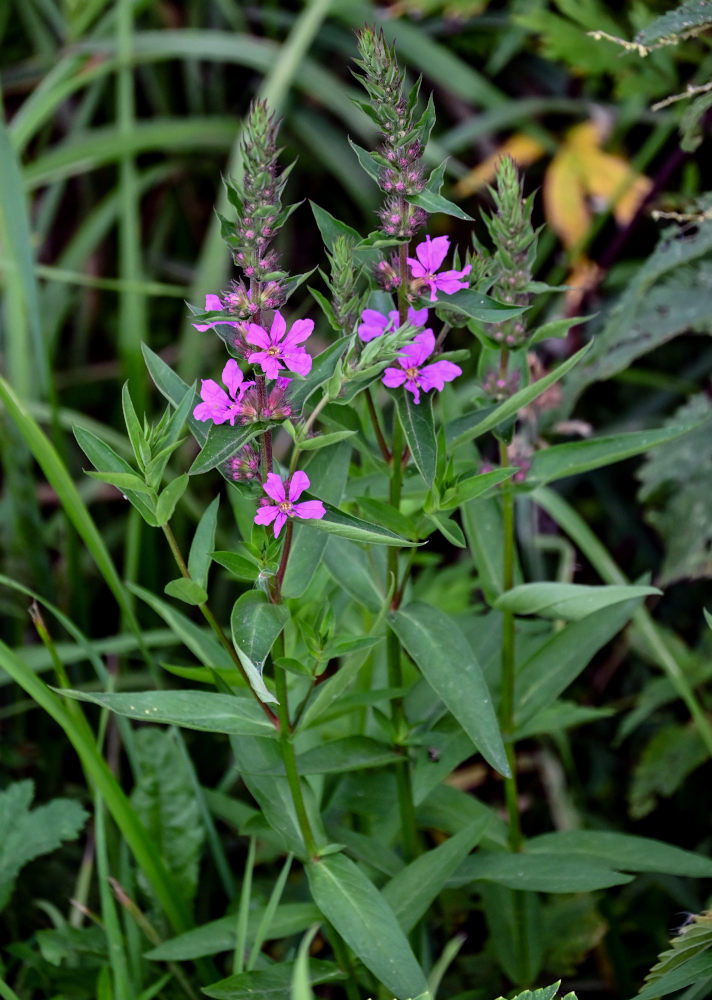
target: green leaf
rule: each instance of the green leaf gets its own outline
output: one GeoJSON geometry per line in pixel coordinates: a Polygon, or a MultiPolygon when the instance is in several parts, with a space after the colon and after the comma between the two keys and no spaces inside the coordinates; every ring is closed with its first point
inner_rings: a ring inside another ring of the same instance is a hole
{"type": "Polygon", "coordinates": [[[409,864],[393,877],[383,889],[383,895],[393,910],[404,932],[408,934],[422,917],[464,859],[479,842],[489,822],[486,816],[478,823],[474,823],[409,864]]]}
{"type": "Polygon", "coordinates": [[[34,784],[30,779],[9,784],[0,794],[0,911],[4,908],[10,898],[16,878],[22,868],[33,859],[56,850],[65,841],[76,839],[87,819],[87,814],[78,801],[62,798],[57,798],[30,811],[30,806],[34,793],[34,784]]]}
{"type": "Polygon", "coordinates": [[[479,412],[459,419],[446,427],[446,433],[449,445],[454,447],[467,441],[473,440],[514,416],[524,407],[540,396],[544,391],[570,371],[591,349],[593,342],[591,341],[551,372],[522,389],[483,415],[479,412]]]}
{"type": "Polygon", "coordinates": [[[307,864],[307,874],[313,898],[322,913],[363,963],[397,1000],[409,1000],[427,992],[427,982],[393,913],[381,894],[356,865],[342,854],[332,854],[307,864]]]}
{"type": "Polygon", "coordinates": [[[706,981],[707,987],[704,994],[695,992],[695,996],[709,996],[708,990],[712,983],[712,952],[706,949],[689,960],[671,969],[658,977],[649,985],[643,988],[633,1000],[655,1000],[689,986],[701,987],[706,981]]]}
{"type": "Polygon", "coordinates": [[[451,881],[451,885],[463,886],[473,881],[494,882],[512,889],[553,893],[586,892],[632,882],[632,877],[604,866],[590,863],[578,856],[529,854],[525,851],[516,853],[492,853],[481,850],[464,861],[451,881]]]}
{"type": "Polygon", "coordinates": [[[466,539],[459,525],[448,517],[444,512],[436,512],[427,515],[427,518],[451,544],[459,548],[464,548],[468,545],[466,539]]]}
{"type": "Polygon", "coordinates": [[[152,592],[132,583],[130,589],[146,603],[162,618],[175,634],[206,667],[221,667],[234,670],[235,684],[244,683],[232,659],[211,631],[199,627],[172,605],[158,597],[152,592]]]}
{"type": "Polygon", "coordinates": [[[354,501],[358,504],[359,511],[369,521],[382,527],[395,534],[413,540],[417,535],[416,526],[413,520],[385,501],[367,497],[357,496],[354,501]]]}
{"type": "Polygon", "coordinates": [[[506,305],[484,294],[471,289],[463,289],[439,299],[436,309],[438,313],[442,312],[444,316],[451,313],[484,323],[495,323],[518,317],[525,311],[526,307],[506,305]]]}
{"type": "Polygon", "coordinates": [[[685,38],[696,35],[708,29],[712,24],[712,13],[706,0],[687,0],[674,8],[655,18],[636,34],[634,43],[647,47],[659,44],[666,45],[677,44],[685,38]]]}
{"type": "MultiPolygon", "coordinates": [[[[365,736],[352,736],[336,740],[331,740],[297,755],[297,769],[299,774],[324,774],[360,770],[364,768],[379,767],[402,760],[402,755],[395,752],[391,746],[365,736]]],[[[265,770],[261,770],[251,773],[268,774],[284,774],[284,767],[281,763],[265,770]]]]}
{"type": "Polygon", "coordinates": [[[93,478],[107,483],[114,486],[121,491],[133,491],[145,496],[150,496],[153,491],[146,484],[142,478],[134,472],[125,472],[93,471],[89,470],[86,474],[93,478]]]}
{"type": "Polygon", "coordinates": [[[244,668],[248,675],[253,688],[264,702],[276,702],[276,698],[267,689],[262,678],[265,661],[275,641],[289,620],[289,611],[285,606],[272,604],[262,591],[247,591],[234,603],[231,615],[231,628],[233,644],[244,668]]]}
{"type": "Polygon", "coordinates": [[[195,531],[188,558],[188,571],[191,579],[203,588],[207,586],[208,573],[215,544],[215,538],[218,510],[220,499],[217,495],[203,513],[195,531]]]}
{"type": "Polygon", "coordinates": [[[122,406],[126,427],[136,460],[140,468],[144,468],[150,457],[150,449],[147,443],[130,394],[128,380],[122,387],[122,406]]]}
{"type": "Polygon", "coordinates": [[[549,618],[579,621],[604,608],[632,599],[662,594],[658,588],[647,586],[623,585],[583,585],[570,583],[543,582],[522,584],[500,595],[494,603],[494,608],[501,611],[509,611],[516,615],[538,615],[549,618]]]}
{"type": "Polygon", "coordinates": [[[342,356],[351,342],[352,337],[343,337],[330,345],[320,354],[313,359],[311,371],[302,379],[294,379],[288,390],[288,397],[293,413],[300,413],[312,394],[332,377],[342,356]]]}
{"type": "MultiPolygon", "coordinates": [[[[184,399],[189,387],[178,374],[171,369],[165,362],[146,345],[142,343],[142,350],[147,368],[154,383],[161,393],[177,409],[184,399]]],[[[192,434],[201,446],[205,444],[208,436],[209,427],[206,422],[196,420],[190,412],[188,422],[192,434]]],[[[199,401],[199,397],[196,392],[193,399],[196,405],[199,401]]]]}
{"type": "MultiPolygon", "coordinates": [[[[139,775],[131,796],[131,802],[139,819],[158,849],[186,902],[193,902],[198,884],[199,867],[205,836],[198,803],[191,777],[173,731],[164,731],[151,727],[144,727],[135,734],[136,748],[140,765],[139,775]]],[[[144,891],[151,888],[144,878],[144,891]]]]}
{"type": "MultiPolygon", "coordinates": [[[[201,988],[201,992],[215,1000],[283,1000],[288,997],[296,962],[287,962],[273,965],[264,970],[240,973],[201,988]]],[[[312,985],[340,980],[346,977],[335,963],[311,959],[309,963],[309,980],[312,985]]]]}
{"type": "Polygon", "coordinates": [[[299,451],[312,451],[324,448],[354,436],[356,432],[352,430],[340,430],[319,435],[299,441],[299,451]]]}
{"type": "Polygon", "coordinates": [[[380,164],[374,159],[373,154],[354,142],[349,138],[349,143],[356,155],[360,165],[365,172],[380,186],[379,181],[379,175],[381,168],[380,164]]]}
{"type": "Polygon", "coordinates": [[[527,841],[526,846],[527,853],[576,856],[586,860],[631,872],[653,872],[695,878],[712,878],[712,860],[700,854],[678,848],[654,839],[611,831],[589,830],[563,830],[538,836],[527,841]]]}
{"type": "Polygon", "coordinates": [[[669,797],[676,793],[690,774],[709,760],[709,754],[697,728],[676,723],[669,723],[658,728],[646,744],[636,764],[628,794],[630,815],[634,819],[639,819],[650,813],[657,806],[659,797],[669,797]]]}
{"type": "Polygon", "coordinates": [[[183,473],[167,485],[159,495],[156,505],[156,519],[159,526],[166,525],[173,515],[176,506],[188,486],[189,481],[189,477],[187,473],[183,473]]]}
{"type": "Polygon", "coordinates": [[[256,580],[259,573],[259,567],[249,559],[238,554],[228,551],[217,551],[212,553],[213,560],[225,568],[233,575],[239,579],[252,582],[256,580]]]}
{"type": "Polygon", "coordinates": [[[329,251],[333,252],[334,245],[338,237],[346,236],[353,240],[355,245],[361,241],[361,235],[350,226],[337,219],[329,212],[310,200],[309,203],[316,222],[321,234],[324,244],[329,251]]]}
{"type": "Polygon", "coordinates": [[[438,506],[441,511],[451,510],[461,505],[484,495],[494,489],[501,483],[512,477],[515,471],[512,467],[504,469],[496,469],[490,472],[480,473],[461,480],[453,487],[446,490],[441,498],[438,506]]]}
{"type": "Polygon", "coordinates": [[[275,730],[253,699],[197,690],[164,691],[127,693],[95,693],[76,690],[62,689],[62,695],[76,700],[95,703],[116,713],[143,722],[165,723],[200,731],[242,736],[274,736],[275,730]]]}
{"type": "Polygon", "coordinates": [[[519,668],[517,679],[517,694],[515,710],[515,722],[518,727],[548,705],[583,671],[597,651],[613,638],[628,621],[639,603],[638,599],[601,610],[581,621],[568,624],[549,639],[519,668]]]}
{"type": "Polygon", "coordinates": [[[395,396],[396,407],[407,445],[417,468],[428,487],[432,486],[435,478],[437,459],[437,446],[434,427],[432,397],[428,395],[423,397],[419,405],[414,404],[412,394],[406,392],[395,396]]]}
{"type": "Polygon", "coordinates": [[[325,565],[330,574],[343,590],[357,602],[376,615],[382,609],[386,596],[380,584],[372,563],[364,550],[352,542],[333,536],[328,541],[324,556],[325,565]]]}
{"type": "Polygon", "coordinates": [[[472,221],[472,217],[456,204],[450,201],[440,194],[447,162],[446,159],[433,170],[423,190],[418,195],[407,196],[407,201],[421,208],[430,213],[443,213],[467,221],[472,221]]]}
{"type": "MultiPolygon", "coordinates": [[[[419,545],[378,525],[342,512],[325,501],[326,516],[322,519],[305,521],[305,525],[327,533],[334,534],[350,540],[370,544],[377,544],[404,547],[419,545]]],[[[302,495],[307,498],[307,494],[302,495]]]]}
{"type": "Polygon", "coordinates": [[[205,603],[208,599],[208,595],[205,589],[198,583],[182,576],[167,583],[163,591],[168,595],[190,605],[200,605],[205,603]]]}
{"type": "Polygon", "coordinates": [[[433,606],[418,602],[401,609],[391,616],[391,625],[399,639],[431,687],[458,721],[478,749],[492,766],[505,776],[510,774],[505,750],[490,695],[480,667],[468,642],[455,621],[444,612],[433,606]]]}
{"type": "Polygon", "coordinates": [[[655,430],[626,433],[608,437],[596,438],[556,445],[540,450],[533,455],[527,481],[538,486],[572,475],[609,465],[642,453],[656,446],[676,439],[698,428],[694,423],[674,426],[668,426],[655,430]]]}
{"type": "Polygon", "coordinates": [[[638,994],[638,1000],[654,1000],[693,983],[699,986],[704,976],[712,977],[712,916],[709,911],[701,914],[693,914],[691,920],[685,923],[676,937],[671,940],[671,947],[660,954],[658,960],[646,977],[646,984],[638,994]]]}
{"type": "Polygon", "coordinates": [[[199,454],[194,461],[189,471],[191,476],[205,473],[224,463],[263,430],[262,425],[253,424],[237,427],[232,427],[228,424],[211,424],[205,442],[199,454]]]}
{"type": "MultiPolygon", "coordinates": [[[[560,987],[560,981],[549,986],[532,991],[526,990],[518,994],[511,1000],[554,1000],[560,987]]],[[[575,995],[571,992],[561,999],[563,1000],[576,1000],[575,995]]],[[[502,996],[497,1000],[505,1000],[502,996]]]]}
{"type": "MultiPolygon", "coordinates": [[[[137,477],[135,472],[128,463],[122,458],[108,445],[97,436],[85,428],[75,425],[73,431],[78,444],[95,469],[121,476],[137,477]]],[[[151,526],[157,526],[153,502],[146,499],[147,488],[141,480],[141,491],[120,488],[132,505],[136,508],[147,523],[151,526]]]]}
{"type": "Polygon", "coordinates": [[[311,987],[309,950],[313,940],[319,930],[319,926],[317,922],[304,937],[300,943],[291,981],[290,1000],[315,1000],[311,987]]]}

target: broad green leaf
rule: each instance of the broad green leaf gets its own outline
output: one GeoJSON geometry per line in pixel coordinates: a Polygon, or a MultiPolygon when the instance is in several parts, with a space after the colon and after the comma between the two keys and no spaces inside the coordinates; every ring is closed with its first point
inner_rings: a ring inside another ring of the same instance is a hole
{"type": "Polygon", "coordinates": [[[427,993],[427,982],[393,913],[383,896],[355,864],[342,854],[332,854],[307,864],[307,874],[313,898],[322,913],[363,963],[397,1000],[409,1000],[427,993]]]}
{"type": "MultiPolygon", "coordinates": [[[[310,584],[319,567],[329,541],[328,536],[311,532],[309,525],[296,522],[294,526],[291,550],[282,586],[282,595],[286,598],[301,597],[310,584]]],[[[347,443],[339,443],[310,457],[304,468],[310,478],[310,491],[323,500],[336,505],[341,502],[347,479],[352,448],[347,443]]]]}
{"type": "Polygon", "coordinates": [[[347,236],[356,244],[361,241],[361,235],[350,226],[337,219],[329,212],[310,200],[309,204],[322,237],[324,244],[329,251],[333,251],[334,244],[339,236],[347,236]]]}
{"type": "Polygon", "coordinates": [[[251,697],[234,697],[224,694],[192,690],[121,693],[95,693],[76,690],[62,689],[62,695],[76,700],[95,703],[116,713],[143,722],[165,723],[201,731],[243,736],[256,735],[267,737],[275,734],[274,728],[251,697]]]}
{"type": "Polygon", "coordinates": [[[626,585],[585,585],[569,583],[543,582],[522,584],[500,595],[493,604],[494,608],[501,611],[509,611],[516,615],[538,615],[549,618],[579,621],[604,608],[632,599],[662,594],[658,588],[646,586],[626,585]]]}
{"type": "MultiPolygon", "coordinates": [[[[136,747],[140,763],[140,773],[131,795],[131,803],[138,817],[161,854],[177,885],[188,903],[194,899],[198,884],[199,868],[205,834],[191,776],[176,740],[175,733],[145,726],[136,733],[136,747]]],[[[148,883],[142,878],[144,891],[151,891],[148,883]]]]}
{"type": "Polygon", "coordinates": [[[503,742],[489,692],[480,667],[469,644],[454,620],[444,612],[433,606],[418,602],[399,610],[390,617],[392,627],[405,648],[417,665],[428,683],[461,725],[475,745],[491,765],[506,776],[510,773],[503,742]]]}
{"type": "Polygon", "coordinates": [[[553,893],[586,892],[632,882],[632,876],[621,873],[601,864],[592,864],[578,856],[530,854],[525,851],[517,853],[491,853],[481,850],[461,864],[451,881],[451,885],[462,886],[474,881],[486,881],[498,883],[512,889],[553,893]]]}
{"type": "MultiPolygon", "coordinates": [[[[236,934],[236,919],[233,913],[225,917],[209,922],[163,942],[144,956],[156,961],[185,961],[207,956],[234,949],[236,934]]],[[[301,933],[320,918],[319,909],[312,903],[281,903],[271,919],[265,940],[275,940],[301,933]]],[[[247,943],[252,944],[265,912],[265,906],[251,907],[248,916],[247,943]]]]}
{"type": "MultiPolygon", "coordinates": [[[[391,746],[365,736],[351,736],[336,740],[331,740],[297,755],[297,772],[303,775],[314,774],[339,773],[373,767],[381,767],[403,759],[402,755],[394,752],[391,746]]],[[[284,774],[284,765],[281,763],[266,770],[260,770],[252,773],[267,774],[284,774]]]]}
{"type": "MultiPolygon", "coordinates": [[[[263,970],[240,973],[201,988],[201,992],[215,1000],[283,1000],[288,996],[296,962],[287,962],[273,965],[263,970]]],[[[335,963],[309,959],[309,980],[312,985],[344,979],[344,974],[335,963]]]]}
{"type": "Polygon", "coordinates": [[[198,524],[192,541],[188,559],[188,571],[191,579],[197,583],[204,589],[207,585],[208,573],[215,544],[215,537],[220,496],[216,496],[205,510],[198,524]]]}
{"type": "Polygon", "coordinates": [[[262,429],[261,425],[251,424],[238,427],[232,427],[228,424],[217,425],[211,423],[206,440],[199,454],[194,461],[189,471],[189,475],[198,475],[209,471],[221,465],[238,452],[243,446],[251,441],[262,429]]]}
{"type": "MultiPolygon", "coordinates": [[[[361,519],[341,511],[325,501],[326,516],[322,519],[305,521],[306,526],[331,534],[337,535],[350,540],[367,544],[375,544],[404,547],[417,546],[417,542],[411,541],[384,528],[379,525],[361,519]]],[[[304,499],[309,495],[303,494],[304,499]]]]}
{"type": "Polygon", "coordinates": [[[368,497],[357,496],[355,500],[364,519],[393,533],[413,540],[417,535],[416,526],[413,520],[402,513],[386,501],[368,497]]]}
{"type": "Polygon", "coordinates": [[[391,879],[383,889],[383,895],[393,910],[404,932],[409,933],[419,921],[461,863],[480,841],[489,821],[485,815],[479,824],[471,824],[466,828],[409,864],[391,879]]]}
{"type": "Polygon", "coordinates": [[[526,848],[527,853],[578,856],[586,860],[632,872],[653,872],[695,878],[712,878],[712,860],[700,854],[678,848],[654,839],[611,831],[593,830],[564,830],[541,835],[527,841],[526,848]]]}
{"type": "Polygon", "coordinates": [[[266,687],[262,678],[265,661],[275,641],[289,620],[289,611],[285,606],[272,604],[262,591],[247,591],[234,603],[231,615],[231,628],[233,644],[254,689],[263,702],[275,703],[276,699],[266,687]]]}
{"type": "Polygon", "coordinates": [[[396,407],[407,445],[417,468],[428,487],[432,486],[435,478],[437,458],[437,446],[434,427],[432,397],[428,395],[424,396],[419,404],[415,404],[411,393],[406,392],[395,396],[396,407]]]}
{"type": "Polygon", "coordinates": [[[486,323],[495,323],[518,317],[525,311],[527,307],[505,305],[484,294],[471,289],[462,289],[452,294],[438,299],[437,311],[446,315],[453,312],[460,316],[486,323]]]}
{"type": "MultiPolygon", "coordinates": [[[[85,428],[75,425],[73,429],[75,437],[79,446],[92,464],[98,470],[118,475],[134,477],[136,473],[126,461],[97,436],[85,428]]],[[[129,488],[119,487],[132,505],[136,508],[147,523],[152,526],[157,526],[157,520],[154,513],[153,504],[146,496],[146,487],[142,482],[140,491],[129,488]]]]}
{"type": "Polygon", "coordinates": [[[333,536],[328,541],[324,555],[324,562],[331,576],[355,601],[374,613],[378,613],[383,606],[386,596],[379,582],[378,575],[374,570],[374,565],[365,551],[357,545],[349,541],[333,536]]]}
{"type": "Polygon", "coordinates": [[[64,841],[76,839],[85,823],[87,814],[78,801],[62,798],[57,798],[31,811],[30,807],[34,793],[34,784],[30,779],[9,784],[0,794],[0,911],[4,908],[10,898],[16,877],[24,866],[35,858],[56,850],[64,841]]]}
{"type": "Polygon", "coordinates": [[[474,440],[514,416],[524,407],[540,396],[546,389],[559,380],[578,364],[591,348],[593,342],[590,342],[548,374],[525,387],[484,414],[479,412],[460,418],[445,427],[449,445],[455,447],[464,442],[474,440]]]}
{"type": "Polygon", "coordinates": [[[259,573],[259,567],[249,559],[245,557],[230,551],[217,551],[212,553],[213,560],[228,570],[231,574],[239,579],[252,582],[256,580],[259,573]]]}
{"type": "Polygon", "coordinates": [[[540,647],[518,670],[516,690],[515,722],[518,727],[548,705],[583,671],[597,651],[613,638],[629,620],[640,600],[633,600],[601,610],[581,621],[568,624],[540,647]]]}
{"type": "Polygon", "coordinates": [[[184,473],[170,482],[159,495],[156,505],[156,519],[159,526],[166,525],[173,515],[176,506],[188,486],[189,480],[188,474],[184,473]]]}
{"type": "Polygon", "coordinates": [[[632,432],[608,437],[596,438],[556,445],[540,450],[533,455],[527,478],[536,487],[562,478],[609,465],[647,451],[656,446],[683,436],[699,426],[693,423],[666,427],[655,430],[632,432]]]}
{"type": "Polygon", "coordinates": [[[200,605],[205,603],[208,599],[208,595],[205,589],[198,583],[191,579],[180,577],[168,582],[164,588],[164,592],[168,595],[184,602],[190,605],[200,605]]]}
{"type": "Polygon", "coordinates": [[[329,380],[334,373],[341,358],[351,341],[351,337],[344,337],[328,346],[324,351],[313,359],[311,371],[304,378],[294,379],[289,388],[288,397],[293,413],[300,413],[308,400],[315,391],[329,380]]]}

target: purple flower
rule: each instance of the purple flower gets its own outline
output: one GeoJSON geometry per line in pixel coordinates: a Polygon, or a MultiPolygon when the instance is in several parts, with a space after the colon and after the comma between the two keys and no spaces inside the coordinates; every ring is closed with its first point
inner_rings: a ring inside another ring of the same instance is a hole
{"type": "MultiPolygon", "coordinates": [[[[360,317],[362,321],[358,328],[358,336],[362,341],[367,342],[387,333],[393,332],[399,325],[399,310],[391,310],[387,316],[377,310],[365,309],[360,317]]],[[[428,312],[427,307],[419,310],[409,307],[407,319],[412,326],[422,326],[427,322],[428,312]]]]}
{"type": "Polygon", "coordinates": [[[224,367],[221,378],[228,390],[229,395],[212,379],[202,380],[200,394],[202,402],[195,407],[193,413],[195,419],[202,421],[212,420],[216,424],[222,424],[229,421],[232,427],[240,413],[240,404],[243,394],[249,387],[255,385],[254,381],[243,381],[243,374],[234,359],[229,359],[224,367]]]}
{"type": "Polygon", "coordinates": [[[446,271],[439,274],[435,273],[442,263],[449,250],[449,237],[445,236],[432,239],[427,235],[425,241],[416,247],[416,259],[408,257],[407,260],[411,267],[413,277],[419,279],[419,283],[430,288],[430,302],[437,301],[436,291],[441,291],[448,295],[469,286],[467,282],[459,280],[465,277],[471,270],[471,264],[460,271],[452,270],[446,271]]]}
{"type": "Polygon", "coordinates": [[[313,330],[313,321],[306,319],[297,320],[287,333],[285,321],[280,312],[276,310],[269,333],[263,327],[250,322],[246,335],[246,342],[262,349],[248,354],[247,359],[250,363],[259,364],[267,378],[273,379],[277,378],[281,369],[286,368],[301,375],[309,374],[312,364],[312,358],[300,345],[309,337],[313,330]]]}
{"type": "Polygon", "coordinates": [[[415,337],[413,342],[405,346],[399,357],[400,368],[386,368],[382,381],[388,388],[395,388],[402,385],[414,395],[414,403],[419,404],[421,389],[426,392],[433,388],[442,391],[445,382],[449,382],[462,373],[461,369],[453,363],[446,360],[437,361],[422,368],[423,363],[433,352],[435,345],[435,336],[429,328],[415,337]]]}
{"type": "MultiPolygon", "coordinates": [[[[208,312],[222,311],[225,307],[219,296],[212,294],[206,294],[205,311],[208,312]]],[[[195,329],[202,332],[206,330],[211,329],[220,324],[225,324],[235,327],[238,325],[235,321],[218,319],[204,324],[200,324],[196,323],[192,324],[195,329]]]]}
{"type": "Polygon", "coordinates": [[[291,478],[283,482],[277,474],[269,473],[263,487],[269,498],[275,501],[275,505],[268,505],[263,499],[263,506],[259,506],[253,522],[265,526],[274,523],[274,537],[277,538],[286,520],[291,517],[306,519],[322,519],[326,512],[323,504],[320,500],[295,503],[303,491],[310,486],[310,481],[304,471],[296,471],[291,478]]]}

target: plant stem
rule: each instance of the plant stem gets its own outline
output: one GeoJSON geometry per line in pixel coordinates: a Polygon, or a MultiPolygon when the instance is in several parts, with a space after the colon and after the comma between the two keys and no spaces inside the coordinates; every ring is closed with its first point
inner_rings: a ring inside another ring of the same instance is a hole
{"type": "Polygon", "coordinates": [[[293,534],[293,527],[294,523],[292,519],[288,519],[286,527],[285,539],[284,543],[278,572],[276,576],[274,590],[271,596],[273,603],[281,603],[281,591],[291,547],[293,534]]]}
{"type": "MultiPolygon", "coordinates": [[[[297,768],[289,717],[288,698],[286,670],[274,663],[276,690],[278,700],[279,732],[280,749],[295,810],[307,853],[312,858],[316,857],[317,852],[316,845],[304,802],[300,780],[297,768]]],[[[278,642],[284,643],[281,636],[278,642]]]]}
{"type": "Polygon", "coordinates": [[[399,325],[403,325],[407,321],[408,305],[408,266],[407,262],[408,248],[408,244],[404,243],[399,246],[399,276],[400,280],[398,288],[398,297],[399,325]]]}
{"type": "Polygon", "coordinates": [[[385,461],[390,462],[391,458],[391,454],[381,429],[379,419],[371,393],[370,388],[366,388],[364,394],[370,418],[375,432],[379,447],[385,461]]]}
{"type": "MultiPolygon", "coordinates": [[[[207,603],[198,605],[200,611],[223,647],[228,653],[246,682],[249,690],[271,723],[277,728],[278,721],[274,714],[255,692],[232,644],[227,638],[222,628],[213,614],[207,603]]],[[[172,530],[169,524],[164,524],[162,528],[182,577],[190,579],[188,569],[172,530]]]]}

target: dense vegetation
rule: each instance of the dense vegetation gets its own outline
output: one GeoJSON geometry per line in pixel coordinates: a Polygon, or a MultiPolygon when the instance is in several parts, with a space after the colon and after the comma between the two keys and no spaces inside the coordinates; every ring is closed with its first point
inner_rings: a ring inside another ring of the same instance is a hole
{"type": "Polygon", "coordinates": [[[4,472],[0,502],[0,996],[5,1000],[276,996],[552,1000],[556,996],[703,1000],[712,993],[711,836],[709,827],[712,525],[709,373],[712,369],[712,203],[703,170],[710,119],[710,2],[606,4],[597,0],[404,0],[380,6],[347,0],[289,3],[8,0],[0,9],[4,122],[0,127],[0,453],[4,472]]]}

